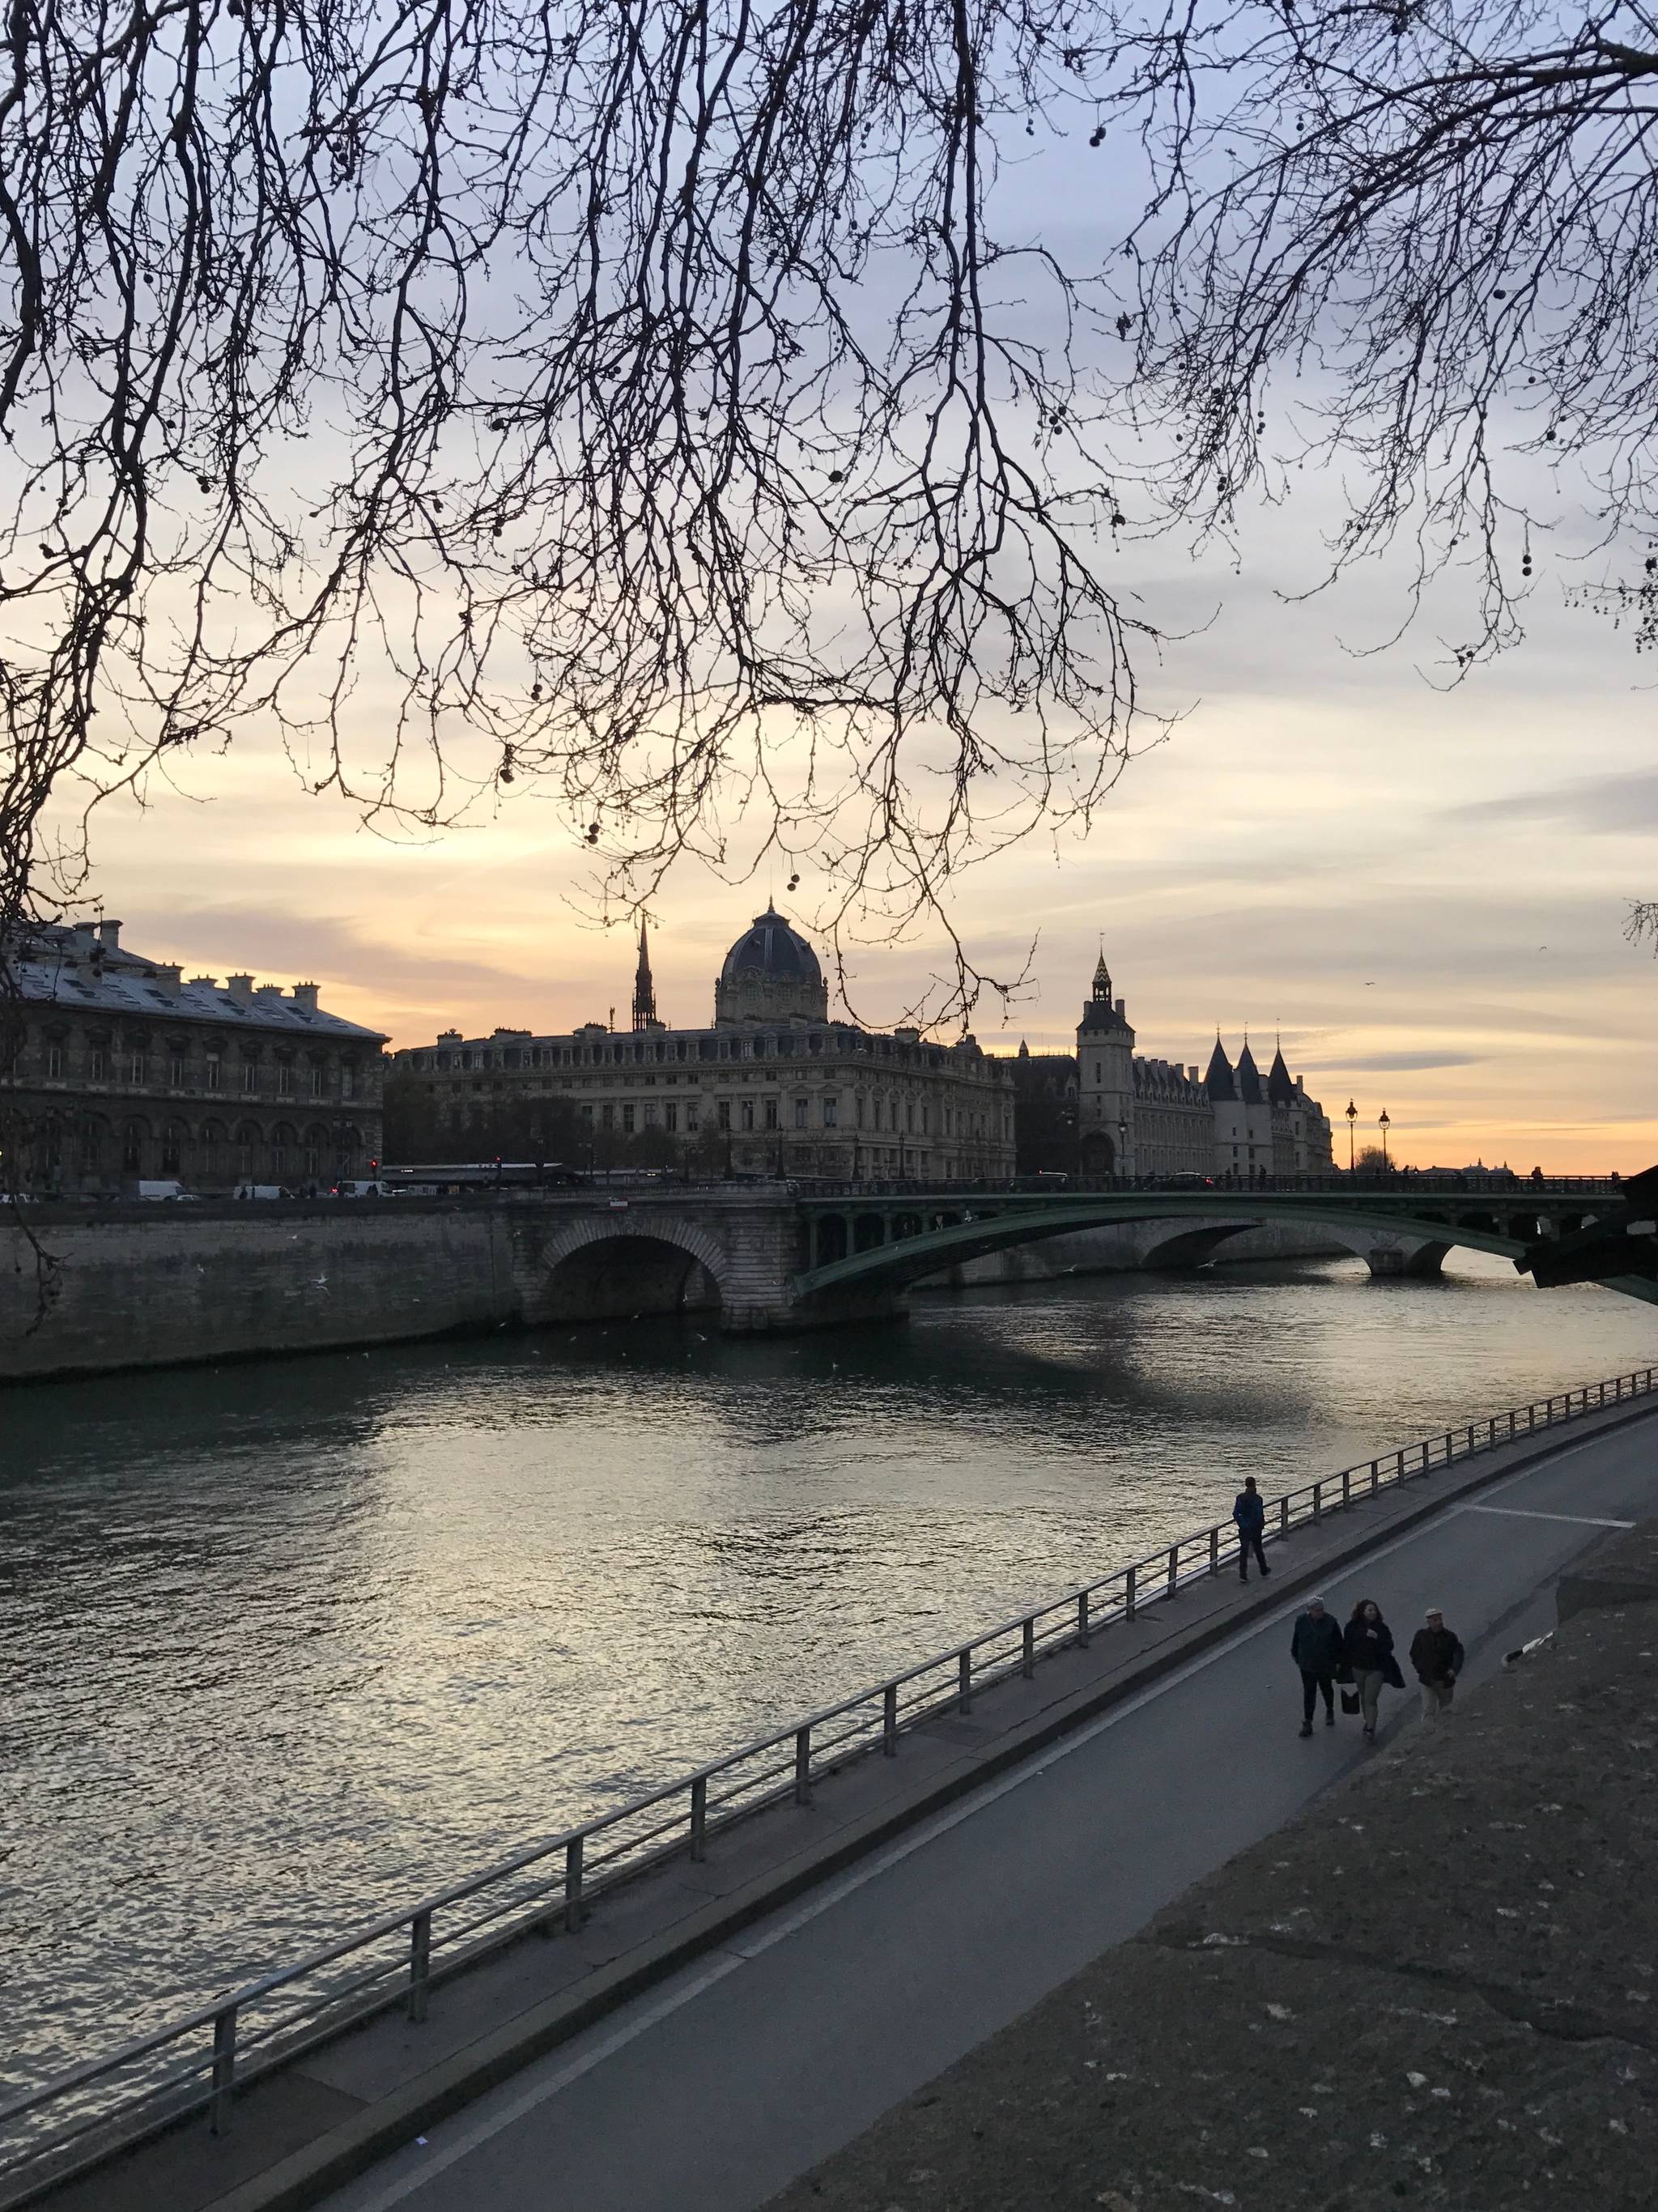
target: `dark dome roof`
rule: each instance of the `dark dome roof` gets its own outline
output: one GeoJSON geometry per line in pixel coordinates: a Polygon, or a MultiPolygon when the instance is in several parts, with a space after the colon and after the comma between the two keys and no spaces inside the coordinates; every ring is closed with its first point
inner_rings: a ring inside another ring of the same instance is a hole
{"type": "Polygon", "coordinates": [[[769,903],[766,911],[755,919],[750,929],[731,947],[722,968],[721,981],[730,983],[746,975],[756,975],[777,981],[815,985],[822,981],[819,963],[811,946],[769,903]]]}

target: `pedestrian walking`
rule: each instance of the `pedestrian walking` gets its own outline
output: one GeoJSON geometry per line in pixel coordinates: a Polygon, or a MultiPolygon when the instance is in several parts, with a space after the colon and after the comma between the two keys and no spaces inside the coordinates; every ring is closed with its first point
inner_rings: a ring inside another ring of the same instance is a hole
{"type": "Polygon", "coordinates": [[[1394,1656],[1394,1638],[1375,1601],[1361,1600],[1355,1607],[1344,1632],[1344,1658],[1352,1671],[1359,1696],[1365,1739],[1374,1741],[1376,1731],[1380,1691],[1385,1686],[1403,1688],[1403,1679],[1394,1656]]]}
{"type": "Polygon", "coordinates": [[[1427,1611],[1424,1626],[1413,1637],[1409,1656],[1420,1684],[1422,1715],[1424,1724],[1430,1727],[1452,1704],[1456,1680],[1466,1661],[1463,1647],[1455,1633],[1445,1626],[1442,1612],[1436,1607],[1427,1611]]]}
{"type": "Polygon", "coordinates": [[[1246,1477],[1243,1488],[1236,1498],[1232,1517],[1239,1531],[1239,1569],[1241,1580],[1248,1580],[1248,1560],[1253,1552],[1263,1578],[1272,1573],[1264,1559],[1263,1535],[1265,1519],[1265,1503],[1259,1494],[1255,1477],[1246,1477]]]}
{"type": "Polygon", "coordinates": [[[1334,1726],[1334,1682],[1345,1662],[1345,1639],[1339,1624],[1326,1609],[1321,1597],[1315,1597],[1296,1621],[1290,1653],[1302,1676],[1303,1707],[1301,1737],[1312,1735],[1316,1701],[1321,1694],[1327,1728],[1334,1726]]]}

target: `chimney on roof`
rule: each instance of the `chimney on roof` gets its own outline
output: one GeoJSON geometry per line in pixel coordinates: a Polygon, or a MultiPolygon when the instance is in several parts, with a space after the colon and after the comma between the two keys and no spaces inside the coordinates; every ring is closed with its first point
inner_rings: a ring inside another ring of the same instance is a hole
{"type": "Polygon", "coordinates": [[[122,925],[118,920],[103,920],[97,924],[97,932],[100,942],[107,950],[119,949],[119,934],[122,925]]]}
{"type": "Polygon", "coordinates": [[[177,994],[182,985],[182,967],[176,963],[158,963],[154,971],[156,981],[166,992],[177,994]]]}
{"type": "Polygon", "coordinates": [[[217,989],[217,978],[210,975],[191,976],[190,980],[191,987],[204,986],[210,989],[217,989]]]}
{"type": "Polygon", "coordinates": [[[90,921],[78,921],[73,925],[74,950],[78,953],[88,953],[96,941],[97,926],[90,921]]]}
{"type": "Polygon", "coordinates": [[[231,998],[237,1005],[245,1006],[252,1004],[253,994],[253,979],[250,974],[230,975],[227,980],[227,988],[231,998]]]}
{"type": "Polygon", "coordinates": [[[293,998],[295,1007],[306,1014],[315,1014],[318,1011],[319,986],[314,982],[296,982],[293,988],[293,998]]]}
{"type": "Polygon", "coordinates": [[[256,996],[263,1000],[280,1000],[282,994],[281,986],[274,984],[267,984],[258,987],[256,996]]]}
{"type": "Polygon", "coordinates": [[[1199,1067],[1196,1065],[1190,1065],[1186,1071],[1189,1079],[1194,1084],[1199,1083],[1200,1078],[1199,1067]]]}

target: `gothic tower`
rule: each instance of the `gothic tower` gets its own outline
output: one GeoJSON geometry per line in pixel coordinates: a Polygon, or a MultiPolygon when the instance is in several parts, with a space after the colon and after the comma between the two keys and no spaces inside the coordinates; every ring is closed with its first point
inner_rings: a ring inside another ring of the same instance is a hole
{"type": "Polygon", "coordinates": [[[1135,1173],[1133,1056],[1135,1033],[1127,1021],[1125,1001],[1114,1000],[1112,981],[1102,949],[1078,1033],[1078,1146],[1081,1171],[1087,1176],[1135,1173]]]}

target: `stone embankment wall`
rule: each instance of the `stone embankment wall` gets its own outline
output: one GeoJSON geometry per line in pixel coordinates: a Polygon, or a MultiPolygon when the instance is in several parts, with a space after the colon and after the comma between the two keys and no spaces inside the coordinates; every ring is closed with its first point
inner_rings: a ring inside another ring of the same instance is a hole
{"type": "Polygon", "coordinates": [[[1612,1540],[1559,1584],[1555,1642],[1464,1700],[1435,1732],[1418,1729],[1281,1831],[1230,1863],[774,2201],[776,2212],[1183,2212],[1190,2205],[1259,2212],[1363,2212],[1399,2203],[1443,2212],[1610,2212],[1653,2204],[1658,2154],[1658,1523],[1612,1540]]]}
{"type": "Polygon", "coordinates": [[[0,1378],[21,1378],[390,1341],[486,1327],[513,1318],[517,1305],[510,1241],[494,1208],[334,1202],[325,1206],[131,1206],[76,1218],[33,1208],[29,1224],[48,1261],[44,1306],[35,1252],[15,1221],[0,1222],[0,1378]]]}

